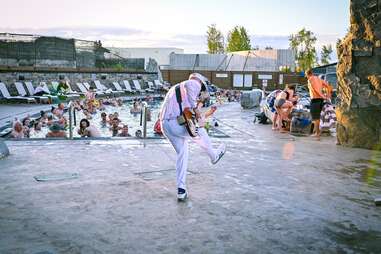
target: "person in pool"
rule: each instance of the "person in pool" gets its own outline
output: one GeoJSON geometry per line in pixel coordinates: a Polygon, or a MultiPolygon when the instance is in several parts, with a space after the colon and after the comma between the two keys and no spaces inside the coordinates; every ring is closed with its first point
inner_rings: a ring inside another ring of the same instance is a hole
{"type": "Polygon", "coordinates": [[[121,137],[130,137],[131,135],[129,133],[129,129],[127,124],[124,124],[121,130],[121,132],[116,136],[121,137]]]}
{"type": "Polygon", "coordinates": [[[30,129],[31,121],[29,116],[25,118],[22,121],[23,129],[24,133],[24,137],[29,138],[30,136],[30,129]]]}
{"type": "Polygon", "coordinates": [[[119,125],[120,121],[118,118],[113,118],[112,123],[110,129],[111,133],[112,131],[112,136],[114,137],[118,135],[118,133],[121,128],[119,125]]]}
{"type": "Polygon", "coordinates": [[[107,116],[108,115],[104,112],[102,112],[101,115],[101,121],[100,123],[102,127],[106,127],[108,123],[107,116]]]}
{"type": "Polygon", "coordinates": [[[42,111],[40,111],[40,116],[41,114],[40,121],[44,126],[47,124],[48,118],[48,114],[46,112],[42,111]]]}
{"type": "Polygon", "coordinates": [[[20,139],[24,138],[24,129],[22,123],[20,121],[16,120],[13,124],[12,132],[11,132],[10,136],[13,138],[20,139]]]}
{"type": "Polygon", "coordinates": [[[61,137],[66,138],[66,133],[62,128],[58,122],[55,122],[50,126],[49,131],[46,135],[46,138],[54,138],[58,137],[63,138],[61,137]]]}
{"type": "Polygon", "coordinates": [[[78,130],[78,134],[82,137],[99,137],[101,136],[100,133],[96,127],[92,125],[90,125],[90,122],[86,119],[82,119],[80,122],[80,127],[78,130]]]}
{"type": "Polygon", "coordinates": [[[139,106],[139,102],[135,101],[134,100],[133,106],[130,111],[130,113],[135,114],[137,114],[141,112],[141,108],[139,106]]]}
{"type": "Polygon", "coordinates": [[[57,109],[56,107],[55,112],[54,114],[58,117],[59,117],[63,116],[65,107],[64,103],[59,103],[57,109]]]}

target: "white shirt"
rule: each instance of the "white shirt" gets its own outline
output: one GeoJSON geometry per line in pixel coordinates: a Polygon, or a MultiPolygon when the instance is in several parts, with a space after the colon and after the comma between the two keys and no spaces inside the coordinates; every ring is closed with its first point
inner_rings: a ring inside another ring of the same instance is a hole
{"type": "Polygon", "coordinates": [[[176,93],[175,89],[179,84],[180,86],[182,101],[182,109],[187,108],[185,107],[192,108],[196,108],[198,95],[200,94],[201,89],[201,85],[198,81],[194,80],[187,80],[170,88],[170,89],[166,95],[160,111],[160,120],[169,119],[176,119],[180,115],[180,111],[178,103],[176,97],[176,93]]]}
{"type": "Polygon", "coordinates": [[[89,137],[101,137],[101,134],[97,128],[91,125],[85,129],[89,132],[89,137]]]}

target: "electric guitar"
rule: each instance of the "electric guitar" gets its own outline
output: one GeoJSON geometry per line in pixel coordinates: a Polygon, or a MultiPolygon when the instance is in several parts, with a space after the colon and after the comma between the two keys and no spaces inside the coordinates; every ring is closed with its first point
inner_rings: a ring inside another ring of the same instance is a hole
{"type": "Polygon", "coordinates": [[[189,109],[190,108],[185,108],[183,112],[183,115],[185,122],[184,124],[188,133],[191,137],[197,137],[198,135],[197,131],[198,127],[196,116],[193,110],[189,109]]]}

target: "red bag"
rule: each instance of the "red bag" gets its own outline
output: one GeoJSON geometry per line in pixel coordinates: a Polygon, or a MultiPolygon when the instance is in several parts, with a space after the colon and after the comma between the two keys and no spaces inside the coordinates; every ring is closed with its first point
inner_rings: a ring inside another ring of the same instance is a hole
{"type": "Polygon", "coordinates": [[[158,119],[155,124],[154,127],[154,132],[157,134],[161,135],[163,134],[161,128],[160,120],[158,119]]]}

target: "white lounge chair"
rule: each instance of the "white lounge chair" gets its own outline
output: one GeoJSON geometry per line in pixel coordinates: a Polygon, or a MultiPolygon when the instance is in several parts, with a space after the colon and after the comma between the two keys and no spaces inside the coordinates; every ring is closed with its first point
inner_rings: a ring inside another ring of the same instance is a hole
{"type": "Polygon", "coordinates": [[[125,91],[122,90],[118,90],[115,86],[116,85],[113,83],[117,83],[116,84],[120,86],[118,87],[121,89],[120,85],[119,84],[118,82],[114,82],[110,83],[113,85],[107,90],[111,90],[114,95],[116,95],[120,96],[124,95],[125,91]],[[111,87],[113,86],[116,90],[115,90],[111,87]]]}
{"type": "Polygon", "coordinates": [[[118,82],[112,82],[113,85],[116,90],[117,91],[124,92],[128,92],[128,90],[127,89],[123,89],[118,82]]]}
{"type": "Polygon", "coordinates": [[[148,82],[148,86],[149,88],[145,90],[149,92],[154,92],[156,90],[153,82],[151,81],[148,82]]]}
{"type": "MultiPolygon", "coordinates": [[[[84,95],[84,93],[80,92],[74,90],[71,85],[70,82],[67,82],[67,84],[69,88],[70,89],[68,89],[70,94],[80,95],[79,96],[84,95]]],[[[53,82],[52,83],[53,85],[53,82]]]]}
{"type": "Polygon", "coordinates": [[[7,100],[13,100],[22,102],[31,103],[36,103],[36,100],[33,98],[24,97],[18,96],[11,96],[6,86],[3,82],[0,82],[0,91],[4,99],[5,98],[7,100]]]}
{"type": "MultiPolygon", "coordinates": [[[[68,93],[64,94],[63,95],[67,97],[69,99],[79,99],[80,97],[81,96],[77,93],[73,91],[72,90],[70,84],[67,82],[69,88],[68,89],[68,93]]],[[[51,83],[54,88],[57,89],[58,85],[59,87],[59,82],[55,81],[52,81],[51,83]]]]}
{"type": "Polygon", "coordinates": [[[16,82],[14,83],[17,91],[20,96],[25,97],[33,98],[37,100],[38,102],[43,103],[49,103],[49,98],[46,96],[35,96],[31,92],[29,97],[22,83],[20,82],[16,82]]]}
{"type": "Polygon", "coordinates": [[[132,90],[131,86],[128,80],[123,80],[123,84],[125,87],[127,92],[132,93],[136,93],[136,91],[132,90]]]}
{"type": "MultiPolygon", "coordinates": [[[[88,91],[87,87],[88,83],[87,82],[83,83],[77,82],[79,83],[76,83],[77,86],[80,91],[83,95],[87,95],[86,94],[88,91]],[[86,83],[87,85],[84,84],[86,83]]],[[[104,93],[97,91],[92,91],[98,96],[103,96],[104,94],[104,93]]]]}
{"type": "MultiPolygon", "coordinates": [[[[98,96],[103,96],[112,94],[109,92],[110,93],[106,93],[102,91],[98,90],[94,90],[94,93],[98,96]]],[[[90,90],[91,87],[89,83],[87,82],[83,82],[83,87],[87,90],[85,91],[90,90]]]]}
{"type": "Polygon", "coordinates": [[[145,92],[141,87],[140,82],[137,80],[133,80],[133,84],[135,87],[136,91],[140,92],[141,93],[145,93],[145,92]]]}
{"type": "Polygon", "coordinates": [[[154,84],[155,84],[157,89],[159,89],[163,87],[164,85],[158,80],[154,80],[154,84]]]}
{"type": "MultiPolygon", "coordinates": [[[[42,81],[40,83],[44,88],[45,90],[51,92],[51,91],[48,86],[46,82],[42,81]]],[[[49,94],[51,95],[46,95],[46,96],[51,98],[51,100],[56,101],[58,100],[58,96],[54,95],[53,95],[49,94]]]]}
{"type": "Polygon", "coordinates": [[[114,94],[112,90],[111,89],[107,89],[103,84],[101,84],[99,80],[94,80],[94,84],[96,87],[97,91],[103,92],[104,93],[109,94],[113,93],[114,94]]]}
{"type": "Polygon", "coordinates": [[[88,90],[84,85],[83,83],[77,82],[76,84],[78,88],[82,94],[86,94],[88,90]]]}

